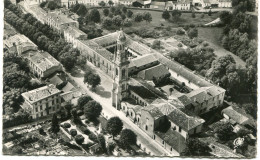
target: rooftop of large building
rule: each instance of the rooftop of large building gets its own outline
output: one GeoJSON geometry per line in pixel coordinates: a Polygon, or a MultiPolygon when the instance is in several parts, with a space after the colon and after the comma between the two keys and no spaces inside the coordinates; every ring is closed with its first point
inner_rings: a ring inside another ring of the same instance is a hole
{"type": "Polygon", "coordinates": [[[51,85],[46,86],[35,89],[24,93],[22,93],[22,95],[24,98],[25,99],[32,104],[33,103],[38,102],[38,101],[46,98],[61,92],[60,90],[55,87],[55,86],[51,84],[51,85]]]}
{"type": "Polygon", "coordinates": [[[207,100],[220,94],[224,92],[225,92],[225,90],[219,87],[215,86],[211,86],[209,87],[202,87],[198,89],[194,90],[187,94],[187,96],[193,100],[193,101],[198,103],[202,103],[207,100]]]}
{"type": "Polygon", "coordinates": [[[24,56],[31,62],[38,67],[41,71],[45,71],[55,66],[57,66],[62,65],[59,62],[48,53],[43,51],[28,51],[24,56]]]}
{"type": "Polygon", "coordinates": [[[194,115],[188,115],[181,110],[180,110],[176,108],[167,116],[170,121],[171,121],[182,128],[183,130],[188,131],[204,123],[206,121],[194,115]]]}
{"type": "Polygon", "coordinates": [[[175,131],[170,128],[171,129],[169,129],[165,132],[159,131],[155,131],[156,135],[158,136],[168,144],[176,151],[180,153],[181,152],[185,149],[185,142],[186,142],[184,137],[182,135],[175,131]]]}
{"type": "Polygon", "coordinates": [[[72,26],[69,26],[64,29],[65,30],[72,35],[73,35],[77,38],[79,38],[83,36],[87,36],[87,34],[82,31],[81,30],[77,28],[72,26]]]}
{"type": "Polygon", "coordinates": [[[144,55],[130,60],[129,68],[134,67],[140,67],[154,62],[154,63],[159,61],[151,54],[146,54],[148,55],[144,55]]]}
{"type": "Polygon", "coordinates": [[[234,106],[230,106],[222,110],[222,113],[225,114],[237,123],[239,124],[246,125],[246,124],[252,126],[256,126],[256,124],[252,117],[245,112],[246,111],[242,109],[234,106]]]}
{"type": "Polygon", "coordinates": [[[7,47],[9,48],[15,45],[22,45],[23,47],[30,46],[37,47],[30,39],[25,36],[21,34],[16,34],[12,36],[7,38],[8,39],[4,40],[4,42],[6,46],[7,47]]]}
{"type": "Polygon", "coordinates": [[[62,11],[55,11],[51,12],[48,12],[48,16],[49,16],[53,19],[54,19],[56,23],[62,24],[73,23],[78,23],[78,22],[72,19],[67,15],[66,14],[61,12],[62,11]]]}

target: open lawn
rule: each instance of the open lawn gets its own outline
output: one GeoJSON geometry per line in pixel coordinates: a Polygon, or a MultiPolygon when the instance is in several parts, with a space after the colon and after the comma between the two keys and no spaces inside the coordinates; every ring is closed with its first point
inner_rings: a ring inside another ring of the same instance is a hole
{"type": "Polygon", "coordinates": [[[222,47],[221,44],[221,40],[222,32],[223,28],[217,27],[199,27],[198,30],[198,37],[199,37],[208,42],[213,49],[215,50],[215,55],[216,53],[217,57],[224,56],[230,54],[235,60],[237,64],[237,65],[241,65],[243,67],[245,66],[245,62],[239,57],[230,52],[222,47]]]}
{"type": "Polygon", "coordinates": [[[167,21],[162,18],[162,12],[154,11],[136,10],[131,10],[135,13],[140,12],[140,13],[147,12],[151,13],[153,19],[151,23],[150,24],[146,24],[146,22],[142,22],[134,25],[132,26],[138,27],[136,26],[142,27],[146,25],[150,27],[157,27],[161,25],[162,24],[165,26],[176,27],[184,25],[188,25],[192,24],[197,25],[203,25],[210,22],[214,20],[218,17],[218,13],[213,14],[210,16],[209,16],[206,14],[204,14],[204,18],[201,18],[201,14],[197,13],[196,14],[196,18],[192,18],[191,13],[182,13],[182,14],[179,21],[175,22],[171,20],[172,21],[167,21]]]}
{"type": "MultiPolygon", "coordinates": [[[[135,15],[138,11],[140,13],[147,12],[151,13],[152,17],[152,21],[149,23],[143,21],[139,23],[135,22],[133,24],[131,27],[124,27],[124,29],[132,29],[130,28],[138,29],[144,27],[151,29],[158,27],[160,27],[162,23],[165,27],[171,27],[175,28],[180,26],[193,24],[196,25],[203,25],[212,21],[218,18],[218,13],[214,13],[210,16],[207,15],[209,14],[204,14],[204,18],[201,18],[201,13],[196,13],[196,18],[192,18],[191,13],[182,13],[182,14],[179,21],[172,21],[174,20],[167,21],[162,18],[162,12],[158,11],[154,11],[140,10],[132,9],[132,10],[135,15]]],[[[102,19],[103,17],[103,9],[97,9],[100,11],[101,15],[102,19]]]]}

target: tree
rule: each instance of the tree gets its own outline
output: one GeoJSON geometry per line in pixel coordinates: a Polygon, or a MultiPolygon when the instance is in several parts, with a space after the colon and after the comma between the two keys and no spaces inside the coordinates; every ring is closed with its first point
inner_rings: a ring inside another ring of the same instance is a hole
{"type": "Polygon", "coordinates": [[[152,44],[152,48],[155,49],[160,49],[161,47],[161,41],[159,40],[154,40],[152,44]]]}
{"type": "Polygon", "coordinates": [[[198,36],[198,32],[197,28],[190,28],[187,33],[190,39],[191,38],[192,39],[198,36]]]}
{"type": "Polygon", "coordinates": [[[80,6],[76,12],[79,16],[85,16],[86,15],[88,11],[85,5],[81,4],[80,5],[80,6]]]}
{"type": "Polygon", "coordinates": [[[56,114],[54,112],[52,119],[52,123],[51,128],[52,132],[56,134],[59,130],[59,122],[56,114]]]}
{"type": "Polygon", "coordinates": [[[103,7],[107,4],[103,1],[102,1],[98,3],[101,7],[103,7]]]}
{"type": "Polygon", "coordinates": [[[132,18],[133,14],[134,13],[130,10],[127,10],[127,13],[126,14],[128,18],[132,18]]]}
{"type": "Polygon", "coordinates": [[[93,73],[89,71],[85,73],[84,78],[84,83],[87,83],[92,86],[93,89],[95,89],[95,87],[101,83],[101,80],[99,75],[95,74],[93,74],[93,73]]]}
{"type": "Polygon", "coordinates": [[[203,18],[204,18],[205,14],[203,12],[200,17],[203,18]]]}
{"type": "Polygon", "coordinates": [[[143,18],[145,21],[150,23],[152,21],[152,17],[150,13],[151,12],[144,12],[143,14],[143,18]]]}
{"type": "Polygon", "coordinates": [[[103,8],[103,13],[105,17],[106,15],[106,18],[109,14],[109,9],[105,8],[104,10],[103,8]]]}
{"type": "Polygon", "coordinates": [[[96,23],[100,22],[101,19],[99,11],[96,9],[92,9],[89,14],[89,16],[90,20],[96,23]]]}
{"type": "Polygon", "coordinates": [[[58,4],[56,2],[52,1],[48,1],[46,5],[45,6],[51,10],[53,10],[59,8],[58,4]]]}
{"type": "Polygon", "coordinates": [[[222,141],[226,141],[230,140],[233,135],[234,137],[233,128],[230,123],[225,123],[225,124],[217,126],[218,127],[214,128],[214,132],[217,134],[218,138],[222,141]]]}
{"type": "Polygon", "coordinates": [[[75,140],[77,144],[81,145],[84,141],[85,138],[81,135],[76,135],[75,140]]]}
{"type": "Polygon", "coordinates": [[[181,12],[177,10],[173,10],[172,12],[172,16],[173,20],[178,21],[179,21],[179,20],[181,16],[181,12]]]}
{"type": "Polygon", "coordinates": [[[74,68],[75,65],[77,61],[77,57],[72,56],[70,52],[66,52],[62,54],[59,59],[60,59],[60,61],[63,65],[67,71],[69,71],[73,68],[74,68]]]}
{"type": "Polygon", "coordinates": [[[102,25],[103,27],[109,29],[109,27],[111,27],[113,23],[111,18],[107,17],[106,16],[103,20],[102,25]]]}
{"type": "Polygon", "coordinates": [[[123,20],[122,20],[121,16],[117,15],[118,16],[114,16],[112,19],[113,24],[116,26],[121,26],[123,20]]]}
{"type": "Polygon", "coordinates": [[[222,13],[221,11],[219,16],[221,21],[225,24],[230,24],[230,23],[232,20],[232,14],[230,12],[226,11],[222,11],[222,13]]]}
{"type": "Polygon", "coordinates": [[[170,18],[170,14],[168,10],[164,10],[162,14],[162,18],[165,18],[163,19],[168,20],[170,18]]]}
{"type": "Polygon", "coordinates": [[[192,14],[192,18],[196,18],[195,12],[193,10],[192,14]]]}
{"type": "Polygon", "coordinates": [[[208,16],[211,16],[212,13],[211,8],[208,13],[208,16]]]}
{"type": "Polygon", "coordinates": [[[100,104],[93,100],[90,101],[86,104],[84,106],[84,113],[86,117],[90,120],[93,120],[99,117],[101,113],[102,109],[102,106],[100,104]]]}
{"type": "Polygon", "coordinates": [[[98,142],[99,145],[103,152],[106,152],[106,143],[105,138],[103,134],[98,134],[97,138],[98,142]]]}
{"type": "Polygon", "coordinates": [[[211,149],[209,147],[206,143],[200,141],[199,139],[195,138],[189,138],[186,142],[186,146],[185,150],[181,153],[181,156],[210,156],[211,149]]]}
{"type": "Polygon", "coordinates": [[[114,13],[116,9],[113,5],[111,8],[110,6],[110,12],[114,14],[114,13]]]}
{"type": "Polygon", "coordinates": [[[123,13],[127,14],[125,13],[127,13],[127,9],[124,5],[122,8],[123,13]]]}
{"type": "Polygon", "coordinates": [[[138,11],[135,15],[134,20],[136,22],[141,22],[143,19],[143,15],[139,12],[138,11]]]}
{"type": "Polygon", "coordinates": [[[123,123],[119,117],[114,117],[110,118],[107,122],[106,129],[109,134],[113,136],[113,139],[115,135],[116,137],[121,131],[123,127],[123,123]]]}
{"type": "Polygon", "coordinates": [[[128,149],[130,145],[135,145],[137,140],[137,136],[136,135],[132,130],[128,129],[123,129],[120,135],[120,140],[119,138],[120,145],[124,148],[128,149]]]}
{"type": "Polygon", "coordinates": [[[128,27],[132,26],[132,20],[128,18],[126,18],[123,22],[123,26],[128,27]]]}
{"type": "Polygon", "coordinates": [[[78,99],[77,103],[78,107],[82,110],[84,109],[84,105],[88,103],[89,101],[93,100],[91,97],[86,95],[87,96],[82,96],[78,99]]]}
{"type": "Polygon", "coordinates": [[[242,107],[243,108],[245,109],[246,113],[250,115],[255,119],[257,119],[257,105],[256,105],[252,103],[245,103],[247,104],[243,104],[242,107]]]}
{"type": "Polygon", "coordinates": [[[116,7],[114,13],[114,15],[121,15],[122,13],[120,8],[118,7],[116,7]]]}
{"type": "Polygon", "coordinates": [[[111,7],[112,6],[114,5],[114,2],[111,0],[109,0],[108,3],[111,7]]]}
{"type": "Polygon", "coordinates": [[[20,146],[14,146],[11,150],[12,154],[16,155],[20,155],[23,154],[22,147],[20,146]]]}

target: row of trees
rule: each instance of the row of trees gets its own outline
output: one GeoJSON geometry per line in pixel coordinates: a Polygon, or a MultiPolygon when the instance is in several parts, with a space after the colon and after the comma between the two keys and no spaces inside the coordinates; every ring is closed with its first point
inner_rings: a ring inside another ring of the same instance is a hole
{"type": "Polygon", "coordinates": [[[170,20],[171,19],[175,21],[179,21],[182,14],[181,11],[177,10],[172,10],[174,11],[170,12],[167,10],[165,10],[164,12],[163,10],[162,17],[163,18],[166,20],[170,20]]]}
{"type": "MultiPolygon", "coordinates": [[[[55,31],[47,25],[40,22],[30,14],[29,13],[25,14],[16,6],[12,4],[10,4],[5,6],[5,17],[6,21],[17,29],[18,31],[26,36],[36,44],[39,48],[40,49],[46,51],[61,62],[65,68],[65,69],[69,70],[73,68],[78,62],[82,63],[86,63],[85,57],[80,56],[78,50],[73,48],[72,45],[67,43],[58,32],[55,31]]],[[[8,1],[10,0],[6,0],[4,1],[8,1]]]]}

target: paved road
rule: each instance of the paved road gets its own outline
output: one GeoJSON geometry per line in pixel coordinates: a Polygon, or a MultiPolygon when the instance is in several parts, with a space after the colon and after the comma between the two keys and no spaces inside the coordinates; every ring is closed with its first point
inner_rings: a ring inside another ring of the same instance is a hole
{"type": "Polygon", "coordinates": [[[129,119],[121,112],[117,110],[111,105],[112,103],[111,95],[110,93],[112,89],[112,80],[109,76],[105,75],[102,71],[98,69],[91,64],[87,64],[90,66],[98,72],[101,78],[101,85],[98,87],[96,92],[92,92],[87,86],[87,85],[83,83],[83,77],[74,77],[67,73],[69,76],[71,78],[83,89],[87,92],[86,93],[101,104],[103,108],[103,112],[105,117],[108,118],[115,116],[117,116],[123,121],[125,129],[126,128],[128,128],[132,130],[136,133],[138,141],[145,147],[147,152],[152,152],[152,155],[158,156],[169,155],[167,156],[178,156],[178,152],[174,155],[170,153],[156,142],[135,124],[129,119]]]}

